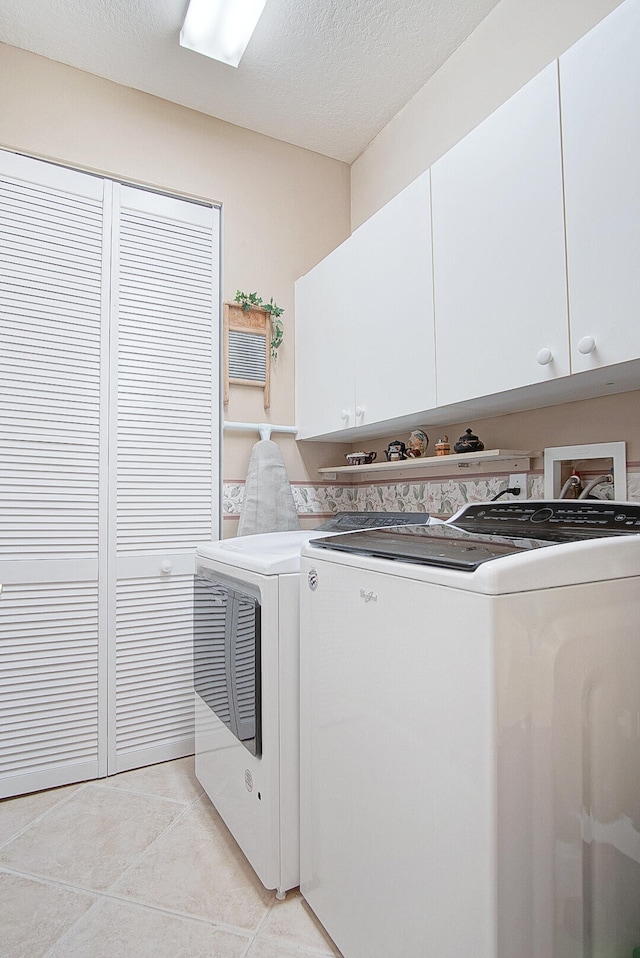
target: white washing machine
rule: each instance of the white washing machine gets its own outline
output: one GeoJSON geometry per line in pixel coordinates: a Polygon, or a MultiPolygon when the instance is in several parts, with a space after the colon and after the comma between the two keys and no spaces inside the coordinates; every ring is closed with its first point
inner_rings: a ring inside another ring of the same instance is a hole
{"type": "Polygon", "coordinates": [[[585,500],[471,505],[444,525],[360,533],[318,540],[304,546],[301,567],[301,891],[346,958],[600,958],[629,958],[640,941],[640,505],[585,500]]]}
{"type": "Polygon", "coordinates": [[[286,890],[299,885],[299,568],[301,544],[321,535],[400,522],[429,523],[429,514],[367,513],[341,513],[316,530],[253,535],[224,540],[198,547],[195,601],[194,659],[196,775],[264,885],[283,897],[286,890]]]}

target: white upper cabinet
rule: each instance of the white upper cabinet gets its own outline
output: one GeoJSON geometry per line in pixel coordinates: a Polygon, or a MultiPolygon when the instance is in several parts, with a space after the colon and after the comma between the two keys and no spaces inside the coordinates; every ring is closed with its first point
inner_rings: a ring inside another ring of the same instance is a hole
{"type": "Polygon", "coordinates": [[[354,312],[356,305],[352,299],[353,285],[352,244],[347,240],[307,274],[297,281],[295,290],[296,340],[296,419],[299,429],[298,438],[307,438],[355,426],[354,377],[351,325],[355,323],[354,312]]]}
{"type": "Polygon", "coordinates": [[[438,405],[447,405],[569,375],[569,361],[559,105],[557,67],[555,63],[545,69],[432,167],[433,232],[438,405]]]}
{"type": "Polygon", "coordinates": [[[353,346],[356,374],[356,425],[365,425],[432,408],[435,404],[435,373],[430,198],[429,172],[421,176],[360,227],[352,236],[355,252],[354,287],[357,303],[354,314],[355,338],[353,346]]]}
{"type": "Polygon", "coordinates": [[[432,407],[435,403],[435,389],[429,181],[428,171],[405,189],[296,284],[296,415],[301,439],[346,431],[432,407]]]}
{"type": "Polygon", "coordinates": [[[640,6],[637,0],[627,0],[559,59],[562,110],[572,371],[578,372],[640,357],[640,288],[638,263],[640,242],[640,6]]]}
{"type": "Polygon", "coordinates": [[[296,291],[297,411],[300,438],[372,436],[422,421],[442,422],[453,405],[458,420],[466,407],[477,416],[603,394],[614,377],[620,388],[635,388],[640,362],[640,273],[640,0],[627,0],[561,57],[541,72],[359,229],[334,253],[298,282],[296,291]]]}

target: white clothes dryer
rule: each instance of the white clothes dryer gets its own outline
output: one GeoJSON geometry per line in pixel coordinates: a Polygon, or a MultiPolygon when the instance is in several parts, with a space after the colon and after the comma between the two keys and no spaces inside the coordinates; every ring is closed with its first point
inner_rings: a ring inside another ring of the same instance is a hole
{"type": "Polygon", "coordinates": [[[194,661],[196,775],[265,887],[277,890],[279,898],[299,883],[299,573],[301,545],[327,534],[401,523],[429,523],[428,513],[339,513],[316,530],[249,535],[198,546],[195,591],[194,661]]]}
{"type": "Polygon", "coordinates": [[[640,940],[640,505],[585,500],[575,501],[489,503],[469,506],[444,525],[356,533],[309,542],[303,549],[301,569],[301,891],[346,958],[582,958],[587,955],[630,955],[640,940]]]}

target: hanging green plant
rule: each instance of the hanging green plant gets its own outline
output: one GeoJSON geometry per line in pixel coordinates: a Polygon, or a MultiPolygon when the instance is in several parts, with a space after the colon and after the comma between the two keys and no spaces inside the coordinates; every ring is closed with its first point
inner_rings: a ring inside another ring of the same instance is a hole
{"type": "Polygon", "coordinates": [[[282,320],[280,318],[284,310],[275,303],[272,297],[267,304],[254,292],[247,294],[241,291],[237,290],[234,301],[240,304],[244,312],[248,311],[253,307],[257,307],[266,311],[270,315],[271,329],[271,337],[270,341],[271,355],[275,360],[277,357],[277,351],[283,340],[284,332],[282,320]]]}

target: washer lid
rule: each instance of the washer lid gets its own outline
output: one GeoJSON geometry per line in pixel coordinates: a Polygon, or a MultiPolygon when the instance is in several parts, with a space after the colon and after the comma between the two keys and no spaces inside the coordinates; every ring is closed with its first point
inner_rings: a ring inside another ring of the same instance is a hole
{"type": "Polygon", "coordinates": [[[268,533],[242,536],[218,541],[197,547],[197,556],[201,558],[209,558],[234,567],[269,575],[297,573],[300,567],[300,551],[303,544],[324,534],[314,530],[298,530],[275,533],[268,533]]]}
{"type": "Polygon", "coordinates": [[[550,540],[542,540],[473,534],[445,523],[432,526],[418,526],[355,532],[343,535],[326,537],[313,543],[314,547],[402,561],[472,572],[485,562],[506,556],[553,545],[550,540]]]}

